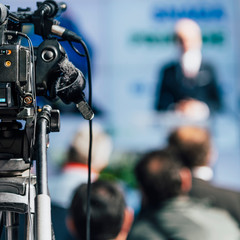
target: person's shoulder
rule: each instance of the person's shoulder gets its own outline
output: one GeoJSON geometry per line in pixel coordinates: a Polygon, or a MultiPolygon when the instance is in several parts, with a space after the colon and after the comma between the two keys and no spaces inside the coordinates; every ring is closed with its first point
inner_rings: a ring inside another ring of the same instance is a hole
{"type": "Polygon", "coordinates": [[[192,185],[193,183],[192,190],[193,192],[198,191],[207,191],[207,190],[213,193],[219,193],[219,197],[222,196],[235,196],[239,198],[240,198],[240,191],[232,189],[225,188],[220,186],[218,186],[209,181],[201,180],[203,179],[193,178],[193,180],[192,185]]]}
{"type": "Polygon", "coordinates": [[[210,62],[206,60],[203,60],[201,64],[200,70],[204,70],[207,71],[205,70],[213,72],[214,70],[214,65],[210,62]]]}
{"type": "Polygon", "coordinates": [[[204,218],[201,220],[205,221],[204,219],[210,223],[214,223],[215,220],[218,219],[222,221],[221,225],[223,222],[228,223],[235,225],[235,223],[227,211],[221,208],[216,207],[211,204],[207,199],[201,199],[193,197],[191,197],[189,201],[191,205],[190,212],[189,210],[190,216],[192,213],[192,216],[196,216],[196,212],[199,212],[199,223],[201,219],[202,216],[204,218]],[[201,218],[200,216],[201,214],[201,218]]]}
{"type": "Polygon", "coordinates": [[[227,194],[231,194],[239,197],[240,199],[240,191],[238,190],[230,189],[223,187],[213,185],[213,187],[219,191],[223,192],[227,194]]]}
{"type": "Polygon", "coordinates": [[[166,240],[166,238],[161,233],[154,225],[149,218],[138,218],[134,223],[129,234],[127,239],[130,240],[153,240],[151,239],[158,240],[166,240]]]}
{"type": "MultiPolygon", "coordinates": [[[[197,223],[199,228],[202,229],[202,233],[212,232],[213,236],[219,237],[222,236],[222,239],[239,239],[240,233],[237,222],[233,219],[227,211],[221,208],[215,207],[210,204],[209,201],[204,201],[203,199],[199,199],[189,198],[189,207],[184,211],[183,216],[187,217],[190,223],[197,223]],[[228,236],[233,236],[229,238],[228,236]]],[[[221,239],[219,238],[213,238],[216,239],[221,239]]]]}

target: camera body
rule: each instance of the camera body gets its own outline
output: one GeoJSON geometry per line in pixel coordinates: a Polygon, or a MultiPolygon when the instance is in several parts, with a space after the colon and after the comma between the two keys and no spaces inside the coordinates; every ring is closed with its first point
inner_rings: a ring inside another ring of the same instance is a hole
{"type": "Polygon", "coordinates": [[[3,109],[8,109],[9,113],[12,109],[19,110],[25,107],[30,104],[30,98],[27,93],[29,89],[30,81],[30,53],[29,48],[18,45],[6,44],[1,46],[0,47],[0,71],[1,75],[0,80],[0,116],[3,117],[1,114],[3,109]],[[22,91],[26,93],[24,97],[19,94],[16,94],[16,83],[22,90],[22,91]]]}
{"type": "Polygon", "coordinates": [[[11,176],[20,174],[30,167],[34,150],[33,148],[35,143],[36,119],[37,110],[36,105],[36,97],[34,83],[33,63],[31,60],[31,48],[21,45],[18,35],[8,35],[9,31],[7,18],[2,24],[0,28],[0,37],[1,41],[0,48],[0,176],[3,175],[11,176]]]}
{"type": "MultiPolygon", "coordinates": [[[[30,168],[36,149],[36,128],[39,109],[37,105],[37,96],[43,96],[51,100],[55,99],[58,95],[66,103],[75,102],[77,105],[84,95],[82,91],[85,86],[85,80],[80,70],[76,69],[73,64],[69,62],[65,51],[60,44],[57,38],[52,36],[50,30],[52,25],[56,24],[54,17],[62,10],[56,2],[52,0],[47,0],[43,3],[37,2],[38,9],[32,13],[29,8],[24,10],[22,9],[15,13],[10,13],[5,5],[0,4],[0,176],[14,176],[20,174],[30,168]],[[22,26],[25,24],[34,24],[34,33],[43,36],[43,42],[34,49],[31,44],[31,40],[26,34],[22,33],[22,26]],[[21,43],[23,38],[28,39],[28,44],[21,43]]],[[[51,110],[51,131],[59,131],[59,110],[51,110]]]]}
{"type": "Polygon", "coordinates": [[[30,49],[19,44],[4,44],[0,46],[0,120],[1,118],[0,127],[0,175],[14,175],[22,172],[29,168],[32,155],[32,150],[34,143],[34,137],[36,117],[35,116],[36,112],[34,92],[32,85],[32,81],[30,57],[30,49]]]}

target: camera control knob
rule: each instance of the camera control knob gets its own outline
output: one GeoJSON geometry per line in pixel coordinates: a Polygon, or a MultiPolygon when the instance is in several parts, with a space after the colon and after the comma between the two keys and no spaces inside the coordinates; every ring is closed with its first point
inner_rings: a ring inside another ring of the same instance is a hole
{"type": "Polygon", "coordinates": [[[50,50],[46,49],[44,50],[43,50],[42,54],[42,58],[45,62],[49,62],[53,60],[55,58],[55,54],[53,50],[50,50]]]}

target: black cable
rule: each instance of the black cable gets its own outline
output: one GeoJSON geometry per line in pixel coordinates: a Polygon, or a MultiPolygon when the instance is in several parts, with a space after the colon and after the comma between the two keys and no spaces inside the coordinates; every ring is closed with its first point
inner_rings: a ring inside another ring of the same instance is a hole
{"type": "Polygon", "coordinates": [[[92,120],[89,120],[89,137],[90,135],[89,142],[89,150],[88,167],[88,184],[87,191],[87,210],[86,227],[86,240],[90,240],[90,229],[91,211],[90,207],[91,199],[91,161],[92,143],[92,120]]]}
{"type": "MultiPolygon", "coordinates": [[[[87,208],[86,227],[86,240],[90,240],[90,227],[91,211],[90,207],[91,197],[91,167],[92,147],[92,120],[89,120],[89,144],[88,163],[88,173],[87,192],[87,208]]],[[[89,89],[89,96],[88,103],[91,109],[92,107],[92,86],[91,69],[90,58],[88,50],[84,42],[81,40],[80,44],[83,46],[85,53],[85,55],[81,54],[73,45],[69,40],[69,43],[75,52],[82,57],[85,56],[87,59],[88,79],[89,89]]]]}
{"type": "Polygon", "coordinates": [[[79,50],[75,47],[71,41],[68,41],[70,45],[75,52],[82,57],[86,57],[87,56],[79,52],[79,50]]]}

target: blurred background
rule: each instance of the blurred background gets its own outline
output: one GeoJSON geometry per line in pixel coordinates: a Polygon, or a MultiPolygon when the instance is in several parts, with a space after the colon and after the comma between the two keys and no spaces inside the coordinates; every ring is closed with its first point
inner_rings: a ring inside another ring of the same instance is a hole
{"type": "MultiPolygon", "coordinates": [[[[81,0],[67,0],[68,9],[59,20],[61,24],[73,30],[84,39],[91,55],[93,88],[93,105],[96,115],[93,121],[100,123],[113,139],[114,149],[109,166],[103,173],[107,177],[117,177],[130,184],[134,184],[131,173],[132,168],[138,155],[147,150],[166,145],[166,137],[173,127],[193,121],[182,117],[170,111],[156,112],[154,105],[159,72],[164,65],[173,59],[177,59],[179,52],[174,41],[174,25],[181,18],[191,18],[201,26],[203,43],[202,51],[205,59],[212,64],[215,70],[223,101],[223,110],[204,120],[195,122],[195,124],[207,125],[211,130],[214,144],[218,152],[218,160],[214,167],[214,182],[218,185],[240,190],[240,100],[240,73],[239,69],[240,57],[240,28],[239,24],[240,8],[239,1],[229,0],[195,0],[190,2],[186,0],[157,0],[100,0],[85,1],[81,0]]],[[[64,158],[70,142],[79,125],[85,121],[76,110],[75,106],[58,104],[61,111],[61,132],[50,134],[49,163],[49,174],[53,174],[58,171],[64,158]]],[[[18,0],[1,1],[10,6],[10,10],[14,11],[19,7],[31,7],[32,11],[36,9],[36,1],[18,0]]],[[[86,73],[86,59],[77,57],[67,45],[63,45],[67,52],[71,61],[84,73],[86,73]]],[[[35,47],[41,42],[41,37],[31,36],[35,47]]]]}

